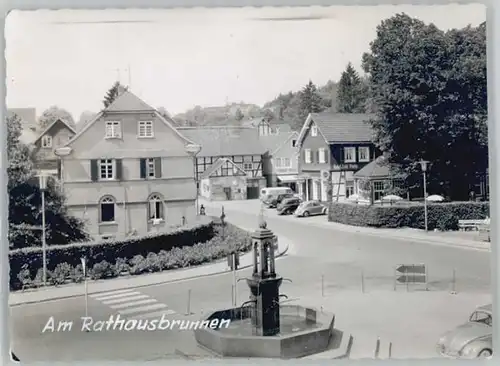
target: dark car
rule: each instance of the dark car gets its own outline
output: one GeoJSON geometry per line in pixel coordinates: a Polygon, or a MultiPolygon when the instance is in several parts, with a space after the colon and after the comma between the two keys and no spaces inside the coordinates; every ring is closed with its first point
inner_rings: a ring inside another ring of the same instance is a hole
{"type": "Polygon", "coordinates": [[[296,197],[291,197],[293,198],[287,198],[282,201],[277,207],[277,211],[278,215],[282,215],[293,214],[297,208],[298,208],[301,203],[300,199],[296,197]]]}
{"type": "Polygon", "coordinates": [[[269,200],[266,204],[268,208],[277,208],[278,204],[279,204],[285,199],[289,198],[293,198],[295,196],[292,194],[280,194],[280,195],[273,197],[269,200]]]}

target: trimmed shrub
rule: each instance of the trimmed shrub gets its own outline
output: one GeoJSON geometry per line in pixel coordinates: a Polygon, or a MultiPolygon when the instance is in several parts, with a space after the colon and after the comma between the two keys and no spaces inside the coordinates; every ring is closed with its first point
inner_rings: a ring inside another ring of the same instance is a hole
{"type": "MultiPolygon", "coordinates": [[[[216,225],[212,230],[213,237],[207,241],[180,247],[174,247],[169,250],[161,250],[157,253],[151,251],[145,255],[139,254],[129,258],[119,257],[110,261],[102,260],[98,262],[90,260],[87,262],[89,279],[96,280],[117,277],[121,275],[138,275],[146,273],[159,272],[163,270],[174,269],[203,264],[214,260],[226,258],[228,254],[234,251],[246,252],[251,249],[251,238],[249,233],[228,223],[223,227],[216,225]]],[[[81,282],[83,278],[82,267],[79,262],[76,266],[66,263],[57,264],[53,272],[48,272],[49,284],[59,285],[68,282],[81,282]]],[[[21,270],[25,270],[16,277],[17,281],[11,277],[11,290],[16,290],[28,285],[35,287],[42,285],[42,268],[31,268],[32,271],[37,271],[36,278],[32,281],[26,264],[21,270]]],[[[107,242],[107,244],[113,245],[115,243],[107,242]]]]}
{"type": "MultiPolygon", "coordinates": [[[[133,237],[121,240],[109,241],[86,242],[63,245],[52,245],[47,247],[47,269],[52,272],[61,263],[66,263],[72,268],[80,264],[81,258],[86,256],[88,268],[92,268],[97,263],[105,262],[114,264],[117,258],[130,259],[137,255],[146,256],[150,253],[157,253],[163,250],[168,251],[174,248],[194,245],[199,242],[205,242],[213,238],[215,234],[215,229],[211,220],[206,218],[206,223],[182,227],[167,233],[153,233],[139,237],[133,237]]],[[[12,286],[17,288],[19,280],[18,275],[25,264],[30,271],[30,276],[34,275],[38,269],[42,267],[42,251],[40,247],[29,247],[10,251],[9,255],[10,269],[10,281],[12,286]]]]}
{"type": "MultiPolygon", "coordinates": [[[[332,203],[329,210],[328,221],[357,226],[364,226],[382,228],[399,228],[406,227],[420,229],[425,229],[424,204],[407,204],[409,205],[398,204],[390,206],[369,205],[360,205],[353,203],[332,203]]],[[[476,219],[484,219],[489,216],[489,202],[452,202],[450,203],[428,203],[428,228],[432,230],[436,229],[444,231],[449,230],[457,230],[459,220],[476,219]]]]}

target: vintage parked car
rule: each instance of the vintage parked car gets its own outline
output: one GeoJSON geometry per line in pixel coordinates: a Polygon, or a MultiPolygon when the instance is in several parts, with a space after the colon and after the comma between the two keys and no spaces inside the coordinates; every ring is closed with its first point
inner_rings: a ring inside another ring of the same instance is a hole
{"type": "Polygon", "coordinates": [[[477,307],[467,322],[444,334],[439,340],[437,344],[437,350],[440,355],[449,358],[461,358],[466,359],[483,358],[487,358],[491,357],[493,352],[492,343],[492,304],[477,307]]]}
{"type": "Polygon", "coordinates": [[[295,212],[295,216],[300,217],[307,217],[313,215],[323,215],[327,213],[327,207],[322,204],[318,201],[306,201],[300,204],[295,212]]]}
{"type": "Polygon", "coordinates": [[[294,197],[294,194],[292,193],[287,193],[285,194],[278,194],[280,195],[270,197],[268,200],[264,201],[264,204],[269,208],[277,208],[278,204],[282,202],[285,199],[294,197]]]}
{"type": "Polygon", "coordinates": [[[279,205],[278,203],[277,211],[278,215],[285,215],[294,213],[301,203],[301,199],[296,197],[291,197],[293,198],[288,198],[283,200],[279,205]]]}

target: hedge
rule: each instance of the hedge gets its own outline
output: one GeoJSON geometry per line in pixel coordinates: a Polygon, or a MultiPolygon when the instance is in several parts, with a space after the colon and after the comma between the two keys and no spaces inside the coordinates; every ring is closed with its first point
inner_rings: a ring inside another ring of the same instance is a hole
{"type": "MultiPolygon", "coordinates": [[[[382,228],[399,228],[406,227],[420,229],[425,229],[424,204],[405,205],[403,204],[396,204],[391,206],[369,205],[361,205],[353,203],[331,203],[328,216],[328,221],[357,226],[364,226],[382,228]]],[[[428,228],[432,230],[436,229],[444,231],[449,230],[457,230],[459,220],[474,219],[483,219],[489,216],[489,202],[452,202],[450,203],[428,203],[428,228]]]]}
{"type": "MultiPolygon", "coordinates": [[[[246,252],[251,249],[251,239],[249,233],[230,224],[226,224],[223,235],[221,228],[216,226],[214,229],[215,235],[208,241],[181,247],[175,247],[170,250],[161,250],[157,253],[151,251],[145,255],[138,254],[130,258],[116,257],[111,260],[89,261],[88,266],[88,274],[90,279],[94,280],[111,278],[126,275],[137,275],[193,266],[224,258],[233,251],[246,252]]],[[[47,273],[48,283],[56,286],[69,282],[83,282],[83,273],[81,263],[74,265],[65,262],[60,262],[47,273]]],[[[31,269],[25,263],[17,273],[11,273],[11,290],[42,286],[42,268],[36,268],[34,277],[31,269]]]]}
{"type": "MultiPolygon", "coordinates": [[[[47,247],[46,255],[47,259],[47,269],[52,271],[61,263],[66,263],[72,267],[76,267],[80,263],[82,257],[86,257],[89,268],[103,261],[114,263],[117,257],[129,260],[137,255],[146,256],[150,253],[158,253],[162,251],[169,251],[175,248],[192,246],[197,243],[202,243],[211,240],[215,234],[213,220],[207,216],[204,222],[181,227],[165,233],[152,233],[147,235],[127,238],[122,240],[110,241],[83,242],[64,245],[51,245],[47,247]]],[[[28,247],[10,251],[9,254],[11,287],[16,285],[18,273],[24,268],[29,270],[31,276],[35,275],[38,269],[42,267],[43,260],[41,247],[28,247]]]]}

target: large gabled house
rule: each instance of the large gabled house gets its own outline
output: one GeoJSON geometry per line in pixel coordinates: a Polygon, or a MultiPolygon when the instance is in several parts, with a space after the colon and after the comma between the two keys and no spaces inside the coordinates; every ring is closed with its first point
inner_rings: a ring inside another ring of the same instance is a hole
{"type": "Polygon", "coordinates": [[[327,180],[329,175],[333,185],[333,199],[343,200],[355,192],[354,173],[362,168],[381,154],[372,143],[372,130],[368,122],[372,116],[367,114],[316,113],[312,113],[306,119],[297,140],[299,155],[299,180],[298,191],[305,199],[327,201],[327,180]]]}
{"type": "Polygon", "coordinates": [[[197,215],[195,204],[197,197],[194,170],[194,155],[198,148],[196,144],[175,129],[170,121],[130,91],[126,90],[121,92],[114,102],[99,113],[81,129],[62,147],[55,152],[61,157],[61,171],[62,185],[66,196],[68,211],[74,216],[84,219],[89,233],[98,238],[114,238],[151,232],[161,231],[193,221],[197,215]]]}
{"type": "MultiPolygon", "coordinates": [[[[259,193],[261,189],[267,186],[263,166],[263,156],[266,152],[259,139],[258,133],[255,128],[210,126],[204,126],[202,127],[178,127],[177,129],[185,136],[196,143],[201,146],[201,150],[197,156],[196,163],[196,174],[200,193],[202,188],[199,183],[202,178],[203,174],[222,159],[227,159],[240,169],[246,172],[246,185],[245,189],[246,193],[246,199],[254,199],[259,197],[259,193]]],[[[236,199],[235,196],[226,196],[231,199],[236,199]]],[[[229,174],[229,170],[225,170],[225,174],[229,174]]],[[[228,191],[229,187],[223,187],[228,191]]]]}

